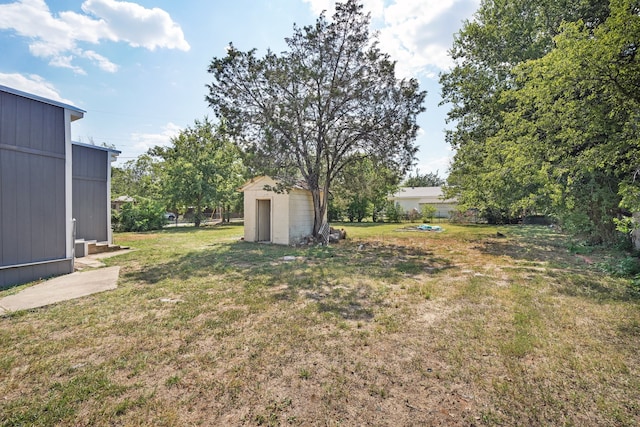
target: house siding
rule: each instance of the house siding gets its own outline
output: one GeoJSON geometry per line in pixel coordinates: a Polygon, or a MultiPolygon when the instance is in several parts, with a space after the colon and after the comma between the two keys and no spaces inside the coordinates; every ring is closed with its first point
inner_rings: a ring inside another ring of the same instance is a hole
{"type": "Polygon", "coordinates": [[[76,221],[76,239],[108,241],[108,231],[109,227],[107,213],[109,194],[107,178],[108,172],[109,152],[104,150],[76,145],[73,145],[72,150],[73,165],[72,169],[73,183],[72,195],[73,203],[73,216],[76,221]]]}
{"type": "Polygon", "coordinates": [[[0,213],[0,288],[53,275],[71,272],[72,264],[66,253],[65,160],[65,110],[61,107],[30,99],[11,93],[0,91],[0,213]],[[24,265],[37,262],[39,265],[24,265]]]}

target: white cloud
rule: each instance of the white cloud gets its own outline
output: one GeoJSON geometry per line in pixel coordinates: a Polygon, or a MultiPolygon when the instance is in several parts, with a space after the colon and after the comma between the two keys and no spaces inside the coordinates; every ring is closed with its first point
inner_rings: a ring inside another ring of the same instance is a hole
{"type": "Polygon", "coordinates": [[[143,47],[152,51],[158,48],[178,49],[185,51],[190,49],[180,26],[173,21],[167,12],[159,8],[147,9],[135,3],[111,0],[86,0],[82,5],[83,14],[70,11],[63,11],[54,16],[44,0],[20,0],[7,4],[0,4],[0,30],[13,30],[17,35],[30,39],[29,48],[32,55],[49,60],[50,65],[72,69],[76,73],[85,74],[84,70],[73,62],[80,58],[88,59],[102,70],[109,72],[116,72],[118,67],[107,58],[92,50],[84,49],[81,44],[89,43],[96,45],[103,41],[125,42],[134,47],[143,47]]]}
{"type": "Polygon", "coordinates": [[[166,146],[170,144],[171,138],[176,137],[180,132],[183,129],[174,123],[169,122],[167,125],[165,125],[160,133],[135,133],[131,134],[131,139],[134,144],[134,148],[136,152],[145,152],[155,146],[166,146]]]}
{"type": "MultiPolygon", "coordinates": [[[[381,18],[373,21],[374,27],[380,31],[379,38],[381,50],[390,54],[397,63],[397,71],[400,77],[419,77],[435,78],[439,72],[450,68],[454,64],[448,53],[453,41],[454,33],[460,29],[463,20],[470,18],[480,4],[479,0],[363,0],[366,9],[372,11],[372,18],[381,18]]],[[[335,2],[331,0],[304,0],[316,14],[325,9],[333,11],[335,2]]]]}
{"type": "Polygon", "coordinates": [[[444,178],[448,176],[449,170],[450,165],[453,159],[453,152],[449,156],[442,156],[421,161],[417,164],[415,169],[420,171],[421,174],[428,173],[437,173],[440,178],[444,178]]]}
{"type": "Polygon", "coordinates": [[[112,0],[86,0],[82,5],[82,10],[97,17],[108,26],[116,40],[126,41],[133,47],[141,46],[153,51],[157,48],[166,48],[187,51],[191,48],[184,38],[181,27],[172,20],[170,15],[164,10],[157,8],[148,9],[136,3],[112,0]]]}
{"type": "Polygon", "coordinates": [[[60,95],[53,85],[39,76],[34,74],[26,76],[18,73],[8,74],[0,73],[0,84],[15,89],[67,104],[73,105],[73,102],[62,97],[60,95]]]}
{"type": "Polygon", "coordinates": [[[108,72],[117,72],[118,66],[110,61],[105,57],[91,50],[87,50],[80,53],[83,57],[91,60],[93,62],[100,68],[108,72]]]}
{"type": "Polygon", "coordinates": [[[479,0],[396,0],[393,4],[385,8],[384,19],[385,24],[380,33],[380,39],[381,49],[391,54],[398,62],[398,71],[400,75],[434,77],[438,71],[446,70],[452,66],[453,62],[447,51],[452,47],[454,33],[458,31],[461,26],[463,20],[470,18],[478,6],[479,0]]]}

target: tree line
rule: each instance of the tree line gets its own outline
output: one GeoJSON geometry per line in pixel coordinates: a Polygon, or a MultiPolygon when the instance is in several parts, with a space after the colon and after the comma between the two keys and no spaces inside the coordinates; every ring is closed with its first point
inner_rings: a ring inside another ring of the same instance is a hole
{"type": "Polygon", "coordinates": [[[446,138],[455,150],[446,189],[447,195],[458,199],[462,206],[478,208],[490,222],[506,222],[530,213],[539,213],[551,216],[568,231],[580,234],[593,243],[613,243],[629,239],[619,231],[627,232],[636,227],[631,213],[640,211],[640,150],[640,62],[637,54],[640,43],[640,3],[636,0],[612,0],[608,2],[588,0],[522,0],[510,1],[484,0],[473,19],[466,22],[456,37],[450,53],[457,63],[450,71],[440,75],[444,102],[452,105],[447,119],[455,125],[446,138]]]}

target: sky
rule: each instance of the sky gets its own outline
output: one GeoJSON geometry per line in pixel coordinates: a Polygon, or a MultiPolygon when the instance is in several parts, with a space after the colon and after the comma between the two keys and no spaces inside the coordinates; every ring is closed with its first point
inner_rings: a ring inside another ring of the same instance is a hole
{"type": "MultiPolygon", "coordinates": [[[[0,84],[78,107],[86,111],[84,118],[72,123],[72,139],[79,142],[112,145],[121,152],[116,165],[134,159],[155,145],[166,145],[183,129],[206,116],[215,117],[205,98],[212,76],[206,71],[213,57],[223,57],[230,42],[243,51],[255,48],[260,56],[270,49],[275,52],[287,50],[284,39],[292,34],[294,24],[302,26],[314,23],[318,15],[326,9],[328,17],[334,13],[333,0],[154,0],[121,1],[115,0],[0,0],[0,84]]],[[[417,77],[422,89],[428,92],[425,104],[427,110],[417,118],[421,129],[416,142],[419,148],[415,169],[445,177],[453,154],[445,139],[447,105],[439,106],[442,96],[437,74],[449,69],[453,63],[447,52],[464,20],[470,19],[479,5],[479,0],[361,0],[372,17],[371,29],[378,32],[380,48],[395,60],[397,77],[417,77]]]]}

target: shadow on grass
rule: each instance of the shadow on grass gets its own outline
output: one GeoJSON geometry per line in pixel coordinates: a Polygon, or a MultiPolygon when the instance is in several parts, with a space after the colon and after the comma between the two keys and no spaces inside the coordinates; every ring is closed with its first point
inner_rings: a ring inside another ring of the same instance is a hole
{"type": "Polygon", "coordinates": [[[435,257],[432,252],[409,246],[382,244],[368,245],[364,248],[345,242],[328,247],[307,247],[301,248],[238,241],[215,243],[202,250],[188,252],[168,262],[143,266],[141,270],[122,274],[124,278],[145,284],[152,285],[166,279],[180,282],[201,278],[202,287],[213,286],[220,281],[212,277],[225,277],[225,283],[241,283],[243,293],[264,292],[260,295],[275,301],[280,300],[294,301],[301,296],[316,302],[319,312],[332,313],[350,320],[370,320],[373,316],[373,306],[377,303],[371,283],[395,283],[408,275],[433,274],[451,268],[452,264],[446,259],[435,257]]]}
{"type": "Polygon", "coordinates": [[[612,278],[595,267],[594,260],[581,257],[570,251],[568,237],[548,227],[538,226],[510,226],[501,228],[504,237],[497,236],[484,239],[474,248],[482,252],[496,256],[506,256],[514,259],[543,265],[549,269],[546,274],[556,279],[558,292],[564,295],[586,297],[600,301],[625,301],[638,299],[629,287],[625,285],[624,280],[612,278]]]}

